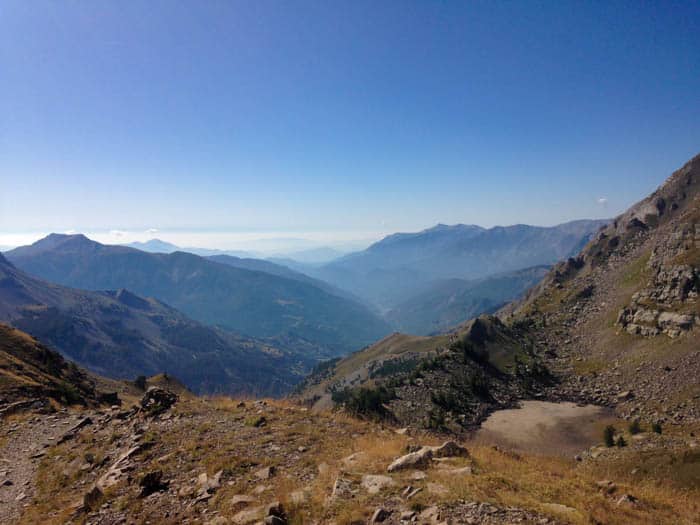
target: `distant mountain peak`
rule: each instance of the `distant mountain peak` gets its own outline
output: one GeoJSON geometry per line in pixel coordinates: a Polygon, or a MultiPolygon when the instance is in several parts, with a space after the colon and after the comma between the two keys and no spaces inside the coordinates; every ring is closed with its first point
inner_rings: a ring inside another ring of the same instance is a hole
{"type": "Polygon", "coordinates": [[[183,250],[178,246],[158,238],[154,238],[144,242],[133,242],[126,245],[126,246],[144,251],[155,253],[169,253],[183,250]]]}
{"type": "Polygon", "coordinates": [[[68,234],[52,233],[42,238],[30,245],[17,248],[6,253],[13,255],[19,255],[38,254],[58,248],[62,248],[81,249],[98,247],[102,245],[94,241],[82,234],[68,234]]]}

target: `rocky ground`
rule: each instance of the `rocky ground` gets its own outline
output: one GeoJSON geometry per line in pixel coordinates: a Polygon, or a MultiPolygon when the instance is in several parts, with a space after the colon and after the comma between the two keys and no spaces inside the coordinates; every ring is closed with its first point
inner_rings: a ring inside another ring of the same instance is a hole
{"type": "MultiPolygon", "coordinates": [[[[108,524],[151,523],[267,524],[302,523],[590,523],[630,523],[696,523],[698,487],[689,490],[687,480],[673,480],[668,488],[650,488],[657,483],[651,469],[643,470],[633,482],[627,470],[629,457],[643,442],[639,438],[629,448],[582,451],[581,458],[541,458],[477,444],[443,443],[445,438],[351,418],[339,413],[311,413],[307,408],[287,402],[189,398],[153,393],[139,407],[61,410],[53,415],[24,413],[3,422],[0,438],[3,476],[13,484],[0,487],[2,523],[79,523],[108,524]],[[603,490],[597,484],[610,478],[616,487],[603,490]]],[[[653,436],[647,439],[676,439],[681,462],[687,443],[681,437],[653,436]]]]}
{"type": "MultiPolygon", "coordinates": [[[[672,280],[661,287],[659,275],[675,275],[678,268],[671,262],[677,253],[666,247],[662,250],[666,257],[653,256],[660,248],[659,237],[642,232],[599,265],[566,282],[564,287],[550,286],[535,302],[536,312],[530,316],[535,322],[539,351],[560,382],[548,391],[546,398],[555,400],[566,399],[613,407],[621,417],[674,424],[700,421],[700,348],[697,344],[697,328],[694,323],[653,327],[642,333],[624,319],[639,313],[637,306],[641,296],[654,294],[661,289],[660,303],[670,303],[677,309],[697,306],[697,295],[692,291],[682,302],[668,298],[676,292],[671,284],[678,284],[678,280],[672,280]]],[[[670,224],[666,229],[672,231],[679,225],[670,224]]],[[[669,232],[660,243],[665,246],[669,232]]]]}

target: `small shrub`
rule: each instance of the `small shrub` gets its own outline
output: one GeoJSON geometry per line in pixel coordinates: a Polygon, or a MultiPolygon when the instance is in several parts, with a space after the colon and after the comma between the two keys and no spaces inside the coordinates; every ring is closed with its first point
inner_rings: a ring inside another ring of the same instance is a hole
{"type": "Polygon", "coordinates": [[[147,383],[147,378],[143,375],[139,375],[134,381],[134,385],[139,389],[143,391],[147,390],[146,389],[147,383]]]}
{"type": "Polygon", "coordinates": [[[393,391],[383,386],[376,388],[369,388],[363,387],[351,389],[347,388],[332,393],[332,400],[337,405],[342,405],[347,411],[356,416],[378,417],[382,418],[388,415],[386,410],[384,404],[396,397],[393,391]]]}
{"type": "Polygon", "coordinates": [[[638,434],[642,431],[639,419],[636,419],[631,422],[629,426],[629,430],[630,434],[634,435],[638,434]]]}
{"type": "Polygon", "coordinates": [[[434,411],[430,411],[427,423],[426,428],[437,431],[444,429],[445,425],[445,419],[444,414],[439,410],[434,411]]]}
{"type": "Polygon", "coordinates": [[[616,446],[620,448],[627,446],[627,442],[626,441],[622,435],[620,435],[617,440],[616,442],[616,446]]]}
{"type": "Polygon", "coordinates": [[[244,422],[245,426],[256,427],[260,427],[265,425],[267,421],[265,417],[261,415],[257,415],[255,416],[251,416],[246,418],[244,422]]]}
{"type": "Polygon", "coordinates": [[[473,394],[480,398],[485,399],[489,398],[490,394],[488,380],[486,376],[480,371],[476,371],[471,377],[469,381],[469,386],[473,394]]]}
{"type": "Polygon", "coordinates": [[[615,431],[614,427],[610,425],[609,425],[605,427],[603,435],[604,435],[604,442],[607,447],[611,447],[615,445],[615,438],[614,440],[615,431]]]}
{"type": "Polygon", "coordinates": [[[652,422],[651,428],[653,432],[658,434],[662,434],[662,428],[660,423],[658,422],[654,422],[653,424],[652,422]]]}

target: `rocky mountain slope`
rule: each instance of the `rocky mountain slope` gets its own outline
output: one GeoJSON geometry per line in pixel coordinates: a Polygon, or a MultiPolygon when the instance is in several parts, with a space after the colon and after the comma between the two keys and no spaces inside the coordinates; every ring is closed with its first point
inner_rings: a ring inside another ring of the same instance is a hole
{"type": "Polygon", "coordinates": [[[298,388],[297,393],[300,400],[316,410],[338,406],[362,416],[375,417],[418,428],[461,433],[473,429],[493,410],[513,406],[518,399],[540,396],[551,380],[540,358],[532,350],[534,346],[527,333],[516,327],[505,326],[496,317],[482,316],[448,334],[434,337],[420,337],[395,334],[365,349],[339,361],[332,361],[319,366],[298,388]]]}
{"type": "Polygon", "coordinates": [[[696,157],[672,175],[657,191],[599,231],[577,256],[555,266],[540,283],[521,301],[504,308],[497,319],[472,321],[440,337],[418,338],[396,335],[342,360],[319,366],[300,388],[300,397],[310,403],[328,406],[335,395],[336,404],[357,404],[357,399],[340,396],[337,391],[381,391],[385,417],[423,426],[435,425],[426,414],[441,414],[444,422],[478,423],[493,406],[508,405],[509,395],[590,402],[614,407],[622,418],[666,422],[697,421],[700,416],[700,349],[697,338],[700,249],[696,228],[700,221],[700,157],[696,157]],[[488,389],[503,393],[494,397],[497,403],[475,398],[475,390],[461,377],[480,370],[487,378],[488,389]],[[488,325],[488,336],[480,346],[470,333],[475,323],[488,325]],[[497,362],[506,355],[516,367],[482,366],[497,362]],[[472,349],[458,366],[460,345],[472,349]],[[474,405],[470,412],[462,402],[466,399],[474,405]],[[445,359],[443,366],[433,364],[434,359],[445,359]]]}
{"type": "Polygon", "coordinates": [[[628,418],[640,417],[651,420],[696,421],[700,416],[700,352],[698,337],[700,276],[700,156],[692,159],[665,181],[654,193],[631,208],[598,233],[578,256],[558,265],[523,301],[510,306],[502,312],[505,320],[530,326],[550,367],[564,381],[559,390],[616,406],[620,414],[628,418]]]}
{"type": "Polygon", "coordinates": [[[43,404],[47,399],[53,399],[63,403],[96,403],[98,397],[93,380],[73,363],[64,359],[60,354],[46,347],[27,334],[8,325],[0,323],[0,411],[6,413],[23,402],[43,404]]]}
{"type": "Polygon", "coordinates": [[[173,306],[194,319],[206,324],[215,325],[256,337],[291,337],[302,338],[337,355],[355,350],[389,333],[388,325],[363,305],[329,293],[306,282],[217,263],[189,253],[155,254],[121,246],[108,246],[92,241],[81,235],[63,235],[53,234],[29,246],[15,249],[5,254],[12,263],[31,274],[58,284],[90,290],[127,289],[137,294],[156,298],[173,306]]]}
{"type": "Polygon", "coordinates": [[[383,310],[391,308],[424,290],[426,284],[439,279],[461,279],[472,280],[540,265],[549,265],[575,254],[606,221],[585,220],[572,222],[553,227],[540,227],[520,225],[487,229],[471,225],[441,225],[416,233],[398,233],[387,237],[361,252],[350,254],[312,271],[311,275],[353,292],[383,310]]]}
{"type": "Polygon", "coordinates": [[[139,375],[152,375],[164,371],[176,375],[195,391],[279,395],[289,390],[301,377],[318,356],[303,341],[283,340],[284,347],[300,347],[299,353],[282,350],[273,341],[265,342],[203,325],[188,318],[176,310],[154,299],[140,297],[128,291],[92,292],[73,289],[39,280],[24,273],[0,256],[0,319],[30,333],[77,363],[105,376],[120,378],[133,378],[139,375]]]}

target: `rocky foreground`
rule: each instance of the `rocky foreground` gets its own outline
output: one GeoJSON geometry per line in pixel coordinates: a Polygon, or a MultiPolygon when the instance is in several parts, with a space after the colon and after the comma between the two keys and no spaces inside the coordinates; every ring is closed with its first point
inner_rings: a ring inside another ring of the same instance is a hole
{"type": "Polygon", "coordinates": [[[488,446],[465,443],[354,419],[338,413],[313,414],[304,407],[285,402],[195,398],[152,387],[136,406],[95,409],[60,409],[52,414],[24,411],[4,418],[0,433],[0,523],[84,523],[101,524],[152,523],[267,524],[304,523],[698,523],[700,494],[696,477],[700,451],[690,434],[661,435],[646,433],[626,437],[630,444],[624,448],[596,447],[576,458],[538,457],[488,446]],[[666,465],[680,466],[671,472],[666,465]]]}

